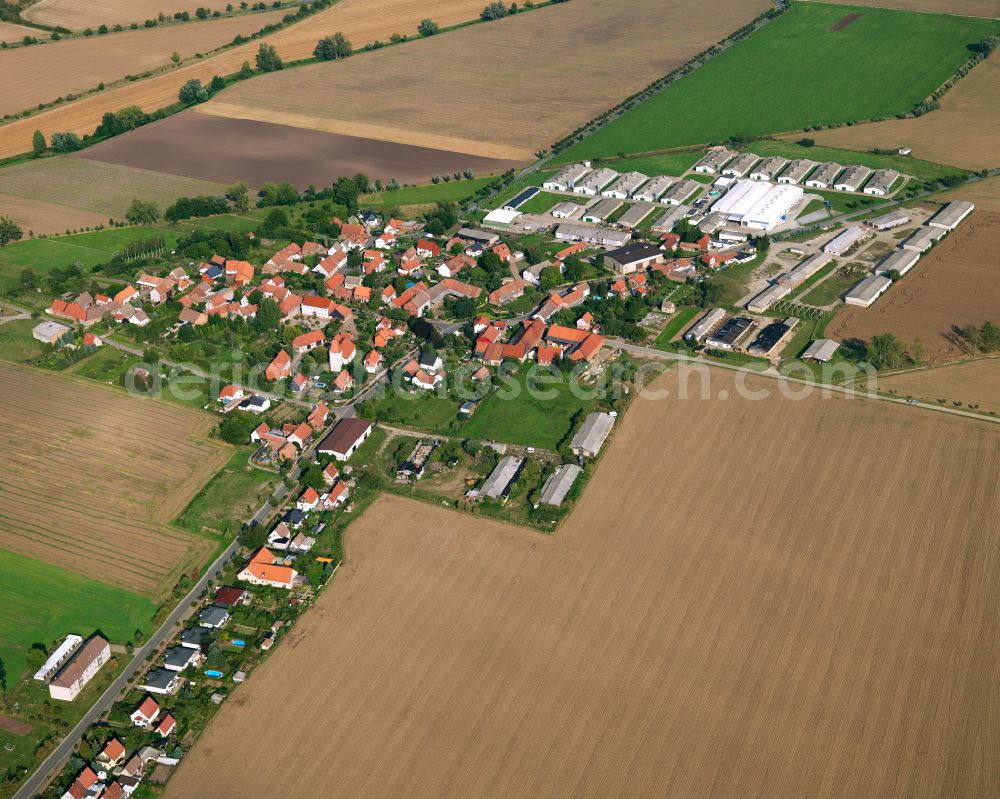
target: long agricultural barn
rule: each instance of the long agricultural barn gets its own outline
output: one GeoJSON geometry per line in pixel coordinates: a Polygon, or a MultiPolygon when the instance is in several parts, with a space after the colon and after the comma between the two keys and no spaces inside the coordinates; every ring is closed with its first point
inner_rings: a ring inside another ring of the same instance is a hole
{"type": "Polygon", "coordinates": [[[871,179],[864,188],[863,193],[874,196],[884,196],[888,194],[896,181],[900,176],[900,173],[892,169],[879,169],[873,175],[871,179]]]}
{"type": "Polygon", "coordinates": [[[823,338],[814,340],[801,355],[803,360],[811,360],[819,362],[829,362],[840,346],[838,342],[828,339],[823,338]]]}
{"type": "Polygon", "coordinates": [[[726,317],[726,311],[721,308],[715,308],[706,313],[702,317],[685,335],[685,339],[695,341],[699,341],[707,335],[719,323],[726,317]]]}
{"type": "Polygon", "coordinates": [[[579,211],[579,207],[577,204],[570,202],[562,202],[553,207],[550,212],[554,218],[570,218],[579,211]]]}
{"type": "Polygon", "coordinates": [[[686,179],[677,183],[668,190],[662,197],[662,202],[673,205],[680,205],[690,198],[702,186],[697,181],[686,179]]]}
{"type": "Polygon", "coordinates": [[[732,317],[725,322],[715,331],[705,338],[706,345],[711,347],[729,350],[735,349],[744,338],[748,336],[754,325],[753,319],[745,317],[732,317]]]}
{"type": "Polygon", "coordinates": [[[521,205],[536,195],[541,191],[538,187],[529,187],[510,200],[503,206],[503,210],[514,211],[521,205]]]}
{"type": "Polygon", "coordinates": [[[805,182],[806,187],[824,189],[828,189],[832,187],[836,177],[842,169],[841,165],[832,162],[820,164],[805,182]]]}
{"type": "Polygon", "coordinates": [[[676,183],[677,179],[670,176],[662,175],[654,178],[637,192],[633,194],[633,198],[639,200],[652,202],[658,200],[660,196],[667,191],[670,186],[676,183]]]}
{"type": "Polygon", "coordinates": [[[791,208],[802,199],[804,193],[801,188],[793,185],[777,185],[750,180],[738,180],[732,186],[712,207],[713,212],[722,214],[726,220],[746,228],[766,231],[771,230],[785,220],[791,208]]]}
{"type": "Polygon", "coordinates": [[[870,307],[892,284],[892,279],[882,275],[870,275],[856,285],[846,294],[844,302],[849,305],[864,307],[870,307]]]}
{"type": "Polygon", "coordinates": [[[948,229],[944,227],[938,227],[926,226],[918,229],[900,244],[902,249],[922,254],[947,234],[948,229]]]}
{"type": "Polygon", "coordinates": [[[545,189],[559,191],[571,191],[580,180],[590,172],[589,168],[580,164],[575,164],[565,167],[542,184],[545,189]]]}
{"type": "Polygon", "coordinates": [[[577,242],[579,241],[607,246],[617,247],[626,244],[631,238],[631,233],[627,231],[576,224],[561,224],[556,230],[555,237],[560,240],[577,242]]]}
{"type": "Polygon", "coordinates": [[[750,178],[754,180],[772,181],[780,170],[789,164],[788,159],[778,156],[773,156],[765,159],[758,164],[750,173],[750,178]]]}
{"type": "Polygon", "coordinates": [[[892,272],[896,272],[900,275],[905,275],[919,260],[921,254],[909,250],[897,249],[883,259],[876,267],[876,272],[880,274],[886,275],[892,272]]]}
{"type": "Polygon", "coordinates": [[[954,230],[975,208],[974,203],[967,201],[954,201],[949,203],[930,219],[927,224],[931,226],[942,228],[948,231],[954,230]]]}
{"type": "Polygon", "coordinates": [[[791,184],[796,185],[803,182],[806,176],[817,166],[816,162],[806,159],[798,159],[792,161],[781,173],[777,178],[777,182],[783,184],[791,184]]]}
{"type": "Polygon", "coordinates": [[[708,174],[714,174],[719,172],[725,164],[737,155],[735,152],[724,149],[719,149],[709,153],[693,168],[697,172],[708,174]]]}
{"type": "Polygon", "coordinates": [[[575,185],[573,191],[576,193],[595,196],[613,181],[617,178],[619,173],[609,168],[602,168],[597,170],[575,185]]]}
{"type": "Polygon", "coordinates": [[[872,174],[872,170],[864,166],[857,165],[853,165],[846,168],[834,184],[834,188],[839,191],[857,192],[868,177],[872,174]]]}
{"type": "Polygon", "coordinates": [[[868,220],[866,224],[873,229],[879,231],[886,231],[907,224],[910,220],[910,216],[908,212],[902,209],[897,209],[890,212],[868,220]]]}
{"type": "Polygon", "coordinates": [[[543,486],[540,497],[539,503],[556,506],[561,505],[572,486],[583,469],[576,464],[561,464],[548,479],[543,486]]]}
{"type": "Polygon", "coordinates": [[[614,417],[607,413],[592,412],[586,417],[581,427],[571,441],[571,449],[574,455],[593,458],[597,455],[614,425],[614,417]]]}
{"type": "Polygon", "coordinates": [[[757,155],[750,153],[744,153],[733,159],[722,171],[722,175],[731,177],[742,178],[749,173],[751,169],[760,159],[757,155]]]}
{"type": "Polygon", "coordinates": [[[822,252],[808,257],[789,270],[778,278],[778,283],[794,288],[803,283],[832,261],[832,255],[822,252]]]}
{"type": "Polygon", "coordinates": [[[746,306],[748,310],[754,313],[764,313],[769,309],[777,302],[790,294],[792,290],[791,286],[777,283],[771,285],[750,300],[746,306]]]}
{"type": "Polygon", "coordinates": [[[524,463],[523,459],[512,456],[506,456],[500,460],[495,468],[474,496],[497,499],[505,493],[514,481],[524,463]]]}
{"type": "Polygon", "coordinates": [[[822,247],[823,252],[835,256],[840,255],[848,251],[866,235],[864,228],[860,226],[852,226],[842,231],[830,241],[822,247]]]}
{"type": "Polygon", "coordinates": [[[628,228],[635,228],[654,211],[657,206],[653,203],[649,202],[640,202],[633,205],[618,219],[616,224],[628,228]]]}
{"type": "Polygon", "coordinates": [[[620,274],[629,274],[645,270],[655,264],[662,263],[664,254],[659,248],[649,244],[637,243],[606,252],[604,256],[604,265],[613,269],[620,274]]]}
{"type": "Polygon", "coordinates": [[[665,212],[654,221],[650,229],[654,232],[663,233],[667,233],[672,231],[677,222],[685,218],[691,209],[688,205],[677,205],[676,207],[665,212]]]}
{"type": "Polygon", "coordinates": [[[798,320],[793,317],[783,321],[774,321],[763,328],[748,348],[748,352],[757,355],[768,356],[781,342],[790,331],[792,327],[798,320]]]}
{"type": "Polygon", "coordinates": [[[609,198],[626,199],[630,198],[641,186],[649,180],[648,176],[642,173],[635,171],[622,174],[611,186],[602,191],[602,195],[609,198]]]}
{"type": "Polygon", "coordinates": [[[584,212],[582,219],[587,222],[596,223],[603,223],[623,205],[622,201],[618,199],[602,199],[584,212]]]}

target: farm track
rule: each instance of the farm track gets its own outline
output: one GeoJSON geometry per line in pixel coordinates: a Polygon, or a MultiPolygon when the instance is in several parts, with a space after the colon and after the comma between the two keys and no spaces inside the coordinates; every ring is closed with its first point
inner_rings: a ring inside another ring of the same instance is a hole
{"type": "Polygon", "coordinates": [[[992,712],[1000,696],[993,674],[1000,647],[992,587],[1000,577],[1000,496],[994,476],[1000,465],[1000,429],[873,401],[782,398],[771,381],[744,375],[748,389],[773,391],[767,400],[738,399],[734,375],[711,369],[711,400],[678,400],[676,369],[663,379],[671,400],[636,399],[575,512],[552,538],[400,499],[381,498],[350,528],[347,559],[335,584],[224,708],[178,770],[164,797],[297,793],[323,783],[327,796],[608,797],[991,796],[1000,774],[992,712]],[[270,765],[248,771],[242,764],[267,752],[270,765]],[[287,674],[307,675],[289,692],[287,674]]]}
{"type": "Polygon", "coordinates": [[[153,597],[170,588],[180,572],[202,562],[216,544],[208,540],[167,525],[228,458],[228,449],[198,438],[205,435],[209,421],[193,413],[159,403],[136,400],[104,388],[34,370],[0,365],[0,377],[7,387],[0,395],[0,411],[4,419],[0,439],[6,453],[0,488],[0,541],[5,548],[83,573],[97,580],[116,582],[153,597]]]}
{"type": "MultiPolygon", "coordinates": [[[[188,80],[196,78],[207,84],[214,75],[224,75],[238,72],[245,60],[252,64],[260,42],[255,41],[143,80],[119,86],[37,114],[27,118],[0,125],[0,158],[29,152],[33,130],[40,129],[48,138],[55,131],[90,133],[96,128],[105,112],[133,105],[153,111],[176,103],[179,88],[188,80]]],[[[421,19],[431,17],[443,27],[476,18],[483,7],[482,0],[341,0],[336,5],[266,38],[286,61],[310,57],[317,40],[322,36],[342,31],[356,48],[377,39],[386,40],[395,32],[414,34],[421,19]]]]}

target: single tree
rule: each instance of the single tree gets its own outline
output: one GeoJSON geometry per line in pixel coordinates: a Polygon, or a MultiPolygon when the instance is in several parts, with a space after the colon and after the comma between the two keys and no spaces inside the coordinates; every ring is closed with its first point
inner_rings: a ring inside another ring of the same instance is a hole
{"type": "Polygon", "coordinates": [[[43,154],[47,148],[47,145],[45,137],[40,130],[35,130],[32,139],[32,148],[34,156],[37,157],[43,154]]]}
{"type": "Polygon", "coordinates": [[[225,197],[232,205],[234,210],[245,211],[249,209],[249,186],[244,182],[239,182],[229,187],[225,193],[225,197]]]}
{"type": "Polygon", "coordinates": [[[145,201],[137,198],[132,201],[125,214],[126,221],[135,225],[146,225],[153,224],[159,220],[160,216],[160,211],[156,202],[152,201],[145,201]]]}
{"type": "Polygon", "coordinates": [[[439,25],[429,18],[425,18],[418,24],[418,32],[421,36],[426,37],[434,35],[439,32],[439,25]]]}
{"type": "Polygon", "coordinates": [[[0,246],[10,242],[19,240],[22,236],[22,230],[13,220],[8,217],[0,215],[0,246]]]}
{"type": "Polygon", "coordinates": [[[208,99],[209,95],[199,79],[193,78],[184,83],[180,89],[178,95],[180,102],[189,105],[204,101],[208,99]]]}
{"type": "Polygon", "coordinates": [[[83,145],[81,139],[75,133],[61,132],[57,132],[52,134],[50,142],[51,149],[55,152],[60,153],[70,152],[80,150],[83,145]]]}
{"type": "Polygon", "coordinates": [[[486,21],[499,19],[506,16],[510,13],[509,9],[499,0],[492,0],[483,10],[480,15],[482,20],[486,21]]]}
{"type": "Polygon", "coordinates": [[[351,43],[346,38],[343,33],[338,32],[330,36],[324,37],[318,41],[314,51],[314,56],[322,60],[337,60],[345,58],[351,55],[352,51],[351,43]]]}

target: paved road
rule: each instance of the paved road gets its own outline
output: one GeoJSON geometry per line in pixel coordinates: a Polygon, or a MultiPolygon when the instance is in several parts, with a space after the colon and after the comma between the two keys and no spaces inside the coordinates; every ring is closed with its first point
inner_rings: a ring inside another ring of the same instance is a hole
{"type": "Polygon", "coordinates": [[[192,605],[238,549],[239,541],[235,539],[213,563],[202,577],[174,609],[159,628],[142,647],[134,651],[132,660],[77,724],[14,795],[13,799],[29,799],[43,790],[49,779],[61,769],[72,754],[79,740],[90,726],[111,707],[124,687],[137,673],[146,668],[145,659],[168,638],[174,634],[175,627],[195,611],[192,605]]]}

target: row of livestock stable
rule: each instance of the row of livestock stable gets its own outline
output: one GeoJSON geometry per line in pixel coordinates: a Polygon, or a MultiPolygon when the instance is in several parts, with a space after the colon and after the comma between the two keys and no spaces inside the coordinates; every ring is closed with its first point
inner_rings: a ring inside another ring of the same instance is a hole
{"type": "Polygon", "coordinates": [[[709,310],[699,317],[684,334],[684,338],[689,344],[712,350],[741,353],[773,361],[777,358],[792,336],[799,320],[793,317],[779,319],[728,312],[725,308],[717,307],[709,310]]]}

